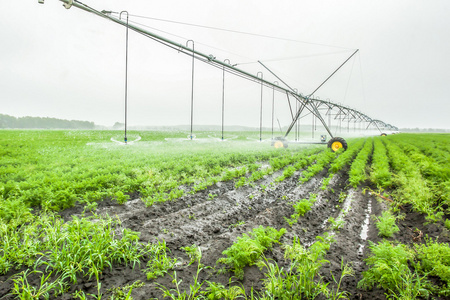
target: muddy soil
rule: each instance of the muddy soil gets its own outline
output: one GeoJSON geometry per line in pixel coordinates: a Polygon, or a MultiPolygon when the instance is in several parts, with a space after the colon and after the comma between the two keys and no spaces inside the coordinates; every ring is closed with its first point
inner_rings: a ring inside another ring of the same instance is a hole
{"type": "MultiPolygon", "coordinates": [[[[329,217],[337,218],[344,206],[349,211],[344,215],[345,225],[339,230],[334,232],[335,241],[332,245],[326,258],[330,263],[325,265],[321,271],[322,276],[333,285],[331,273],[339,278],[341,271],[341,260],[352,265],[356,275],[352,277],[346,277],[342,283],[341,289],[350,292],[350,299],[385,299],[384,292],[378,289],[366,291],[357,288],[358,281],[362,279],[361,273],[367,268],[363,262],[369,252],[369,241],[377,242],[381,240],[377,235],[377,230],[370,215],[380,215],[384,205],[373,195],[363,194],[361,189],[349,189],[347,169],[335,175],[325,191],[320,188],[327,170],[324,170],[304,184],[299,184],[298,179],[302,172],[298,171],[292,177],[276,184],[274,180],[281,172],[266,177],[250,186],[234,189],[234,182],[220,182],[196,194],[189,194],[177,200],[158,204],[148,207],[137,197],[122,206],[108,199],[100,203],[97,210],[97,214],[117,215],[122,222],[121,226],[141,233],[140,240],[145,243],[164,239],[171,252],[170,256],[179,258],[175,268],[178,280],[182,279],[181,289],[188,291],[197,270],[197,264],[188,265],[189,259],[181,247],[196,245],[202,250],[202,265],[213,267],[202,270],[199,274],[199,281],[213,281],[228,286],[233,273],[218,274],[215,270],[217,260],[223,256],[222,252],[233,244],[239,236],[259,226],[271,226],[277,229],[286,228],[287,232],[281,239],[281,243],[288,243],[297,235],[305,246],[312,244],[317,236],[330,231],[329,217]],[[317,193],[317,200],[312,209],[299,219],[298,223],[290,227],[283,217],[290,217],[294,212],[292,205],[293,201],[309,197],[311,193],[317,193]],[[342,191],[346,194],[345,200],[340,195],[342,191]],[[262,189],[262,184],[268,188],[262,189]],[[212,200],[210,195],[216,195],[212,200]]],[[[144,271],[147,260],[143,259],[140,266],[114,265],[112,269],[105,269],[101,276],[103,299],[111,295],[110,289],[131,284],[137,280],[144,282],[144,286],[132,290],[132,299],[141,299],[162,298],[161,286],[173,288],[172,278],[168,275],[151,281],[147,280],[144,271]]],[[[393,238],[405,243],[420,242],[414,234],[416,228],[432,237],[440,236],[440,241],[449,241],[448,233],[442,226],[434,225],[423,226],[424,218],[418,214],[409,212],[409,208],[405,208],[406,218],[399,223],[400,232],[393,238]]],[[[252,287],[255,292],[261,292],[264,275],[256,266],[245,267],[245,275],[243,281],[232,280],[249,291],[252,287]]],[[[95,279],[80,278],[77,285],[73,285],[67,293],[58,299],[72,299],[71,293],[80,289],[87,293],[98,294],[95,279]]],[[[0,278],[0,299],[14,299],[9,293],[13,284],[9,276],[18,271],[13,271],[0,278]]],[[[280,245],[275,245],[272,251],[266,255],[277,262],[280,267],[287,267],[280,245]]],[[[72,215],[81,215],[82,207],[75,207],[60,213],[67,221],[72,215]]],[[[37,279],[30,278],[30,283],[38,285],[37,279]]]]}

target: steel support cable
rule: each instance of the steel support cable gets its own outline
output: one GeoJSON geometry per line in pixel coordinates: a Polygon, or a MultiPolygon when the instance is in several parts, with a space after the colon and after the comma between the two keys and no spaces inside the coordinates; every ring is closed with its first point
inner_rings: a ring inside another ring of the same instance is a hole
{"type": "Polygon", "coordinates": [[[351,69],[347,83],[346,89],[344,94],[343,103],[345,103],[347,94],[350,81],[352,75],[353,69],[355,62],[355,60],[353,60],[351,69]]]}
{"type": "MultiPolygon", "coordinates": [[[[153,27],[137,22],[133,21],[130,21],[131,24],[139,25],[140,26],[164,33],[175,37],[180,38],[184,40],[189,40],[188,38],[184,37],[153,27]]],[[[240,54],[232,52],[219,48],[206,44],[198,42],[196,44],[202,45],[214,49],[230,54],[241,57],[247,59],[252,59],[252,58],[244,56],[240,54]]],[[[242,64],[248,64],[246,63],[239,63],[242,64]]]]}
{"type": "Polygon", "coordinates": [[[364,81],[362,69],[361,55],[359,54],[358,56],[359,60],[360,72],[361,82],[363,98],[363,106],[364,110],[366,108],[365,106],[366,102],[365,91],[364,81]]]}
{"type": "Polygon", "coordinates": [[[338,68],[323,81],[309,96],[315,95],[313,94],[328,81],[342,66],[356,54],[359,50],[358,48],[354,53],[343,62],[338,68]]]}
{"type": "MultiPolygon", "coordinates": [[[[337,52],[322,53],[306,55],[297,56],[287,57],[273,58],[265,59],[261,59],[261,61],[266,62],[275,62],[288,60],[292,60],[304,58],[314,57],[332,55],[346,53],[351,50],[354,50],[352,49],[348,49],[350,50],[336,51],[337,52]]],[[[252,62],[255,63],[257,62],[252,62]]]]}
{"type": "Polygon", "coordinates": [[[131,16],[139,18],[143,18],[148,19],[165,22],[173,23],[183,25],[198,27],[215,30],[230,32],[235,33],[255,36],[267,38],[293,42],[314,45],[323,46],[332,48],[336,48],[350,50],[355,50],[349,48],[338,46],[324,44],[308,42],[291,39],[283,38],[272,36],[253,33],[227,29],[209,26],[190,23],[183,22],[164,19],[150,17],[146,16],[134,15],[129,15],[131,16]]]}
{"type": "Polygon", "coordinates": [[[299,59],[304,58],[322,56],[331,55],[345,53],[349,51],[350,50],[346,50],[342,51],[326,53],[323,53],[307,55],[289,57],[271,58],[265,59],[261,59],[256,61],[244,62],[240,62],[234,65],[240,65],[255,64],[260,62],[261,61],[265,63],[268,62],[277,62],[282,61],[299,59]]]}

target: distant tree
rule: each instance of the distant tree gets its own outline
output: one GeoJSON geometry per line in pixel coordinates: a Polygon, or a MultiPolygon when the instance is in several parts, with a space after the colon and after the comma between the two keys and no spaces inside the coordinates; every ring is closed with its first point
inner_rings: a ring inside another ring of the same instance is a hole
{"type": "Polygon", "coordinates": [[[73,120],[67,120],[47,117],[43,118],[39,117],[33,117],[29,116],[16,118],[8,115],[0,114],[0,128],[20,128],[43,129],[94,129],[95,127],[94,122],[83,121],[73,120]]]}
{"type": "Polygon", "coordinates": [[[116,122],[113,126],[114,129],[119,129],[124,128],[125,123],[124,125],[124,123],[116,122]]]}

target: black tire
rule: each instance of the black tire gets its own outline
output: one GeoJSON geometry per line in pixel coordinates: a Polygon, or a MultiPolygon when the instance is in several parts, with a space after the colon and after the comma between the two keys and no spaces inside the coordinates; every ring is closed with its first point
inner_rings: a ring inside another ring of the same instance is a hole
{"type": "Polygon", "coordinates": [[[327,146],[334,152],[338,151],[340,148],[344,148],[344,150],[347,150],[348,146],[346,141],[343,138],[339,137],[335,137],[331,139],[328,142],[327,146]]]}
{"type": "Polygon", "coordinates": [[[385,133],[381,133],[381,136],[387,136],[387,134],[385,133]]]}

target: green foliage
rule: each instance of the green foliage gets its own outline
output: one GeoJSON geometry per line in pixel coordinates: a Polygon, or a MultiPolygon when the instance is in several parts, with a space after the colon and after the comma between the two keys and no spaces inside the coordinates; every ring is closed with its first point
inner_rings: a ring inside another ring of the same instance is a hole
{"type": "Polygon", "coordinates": [[[196,261],[199,261],[201,258],[201,252],[199,247],[194,244],[191,246],[181,247],[182,251],[183,249],[189,257],[190,259],[189,265],[190,265],[196,261]]]}
{"type": "Polygon", "coordinates": [[[109,300],[132,300],[131,294],[132,290],[140,287],[144,286],[144,283],[138,280],[133,283],[129,285],[127,285],[123,287],[116,287],[109,290],[112,294],[109,298],[109,300]]]}
{"type": "Polygon", "coordinates": [[[331,174],[335,174],[345,166],[349,164],[361,149],[363,147],[365,140],[363,139],[359,139],[361,140],[358,140],[353,144],[349,146],[347,150],[341,153],[339,153],[339,156],[334,160],[330,166],[329,171],[331,174]]]}
{"type": "Polygon", "coordinates": [[[209,285],[208,286],[203,293],[203,294],[207,296],[206,298],[212,300],[222,300],[220,299],[231,300],[235,299],[239,296],[241,296],[245,295],[245,289],[239,286],[230,286],[229,288],[225,288],[222,284],[208,281],[205,282],[209,285]]]}
{"type": "Polygon", "coordinates": [[[313,204],[313,202],[312,202],[307,199],[302,199],[294,204],[293,206],[296,212],[299,216],[303,216],[306,212],[310,210],[313,204]]]}
{"type": "Polygon", "coordinates": [[[419,245],[415,244],[415,248],[417,252],[417,258],[419,261],[416,266],[418,270],[424,273],[438,277],[447,284],[447,289],[450,289],[450,248],[448,243],[438,243],[437,240],[434,241],[431,239],[426,238],[426,243],[419,245]]]}
{"type": "Polygon", "coordinates": [[[450,219],[447,219],[444,221],[444,225],[447,230],[450,230],[450,219]]]}
{"type": "Polygon", "coordinates": [[[303,171],[301,176],[298,181],[302,183],[306,182],[312,177],[317,174],[321,171],[332,161],[336,158],[337,152],[333,152],[328,149],[324,151],[317,155],[315,164],[311,165],[306,169],[308,170],[303,171]]]}
{"type": "Polygon", "coordinates": [[[317,194],[311,194],[309,199],[303,199],[298,201],[293,204],[293,208],[294,208],[296,213],[292,215],[291,214],[291,218],[284,218],[287,223],[291,226],[298,221],[298,219],[311,209],[311,208],[316,201],[317,194]]]}
{"type": "Polygon", "coordinates": [[[245,177],[241,177],[235,184],[235,187],[236,189],[241,187],[245,185],[247,181],[245,177]]]}
{"type": "Polygon", "coordinates": [[[165,241],[158,241],[157,243],[150,246],[148,250],[148,255],[151,257],[147,263],[147,267],[145,270],[146,275],[148,280],[154,279],[158,277],[164,276],[168,271],[173,268],[177,261],[177,259],[168,257],[167,253],[168,249],[165,241]]]}
{"type": "Polygon", "coordinates": [[[322,266],[329,261],[323,260],[333,240],[329,236],[325,235],[324,237],[317,237],[318,240],[308,249],[304,248],[301,244],[299,239],[294,237],[292,244],[282,245],[285,251],[284,258],[290,261],[290,267],[287,269],[281,268],[275,263],[264,258],[258,261],[258,266],[262,269],[266,270],[263,282],[265,291],[264,292],[265,299],[313,299],[321,295],[335,299],[339,299],[334,296],[343,294],[336,291],[331,293],[327,287],[329,285],[324,282],[319,273],[322,266]]]}
{"type": "Polygon", "coordinates": [[[215,194],[209,193],[208,196],[208,200],[213,200],[216,196],[217,198],[217,194],[215,194]]]}
{"type": "Polygon", "coordinates": [[[380,287],[386,290],[390,297],[400,299],[415,299],[420,296],[428,296],[429,292],[428,288],[429,284],[424,277],[420,277],[416,272],[411,271],[408,265],[408,261],[412,261],[414,257],[414,252],[406,246],[401,244],[395,245],[385,240],[377,244],[370,243],[370,249],[372,253],[365,261],[369,268],[368,270],[363,272],[363,278],[358,284],[359,288],[369,289],[375,286],[380,287]]]}
{"type": "Polygon", "coordinates": [[[129,195],[125,195],[122,191],[117,191],[115,194],[117,202],[120,204],[124,204],[125,203],[129,200],[130,196],[129,195]]]}
{"type": "Polygon", "coordinates": [[[271,167],[257,170],[260,166],[257,162],[279,159],[291,162],[293,158],[310,151],[309,149],[278,151],[262,144],[256,146],[238,142],[231,144],[224,144],[219,147],[215,144],[191,144],[165,143],[165,137],[180,137],[181,133],[159,132],[129,132],[130,137],[142,137],[139,143],[125,146],[111,142],[111,138],[121,140],[116,131],[15,131],[3,130],[0,134],[0,154],[2,154],[2,163],[0,167],[0,218],[8,222],[14,220],[15,224],[26,222],[29,217],[30,208],[39,207],[45,210],[56,211],[71,207],[77,202],[91,203],[113,198],[124,204],[132,193],[139,193],[144,202],[149,206],[155,203],[176,199],[184,195],[184,190],[179,186],[188,187],[195,193],[221,181],[230,180],[244,176],[249,172],[254,172],[251,178],[255,180],[274,171],[271,167]]]}
{"type": "Polygon", "coordinates": [[[339,195],[338,203],[339,201],[339,203],[343,203],[347,197],[347,194],[345,192],[341,191],[339,195]]]}
{"type": "Polygon", "coordinates": [[[334,219],[336,218],[330,216],[327,221],[330,223],[330,227],[329,228],[334,231],[338,231],[344,226],[345,222],[343,218],[342,217],[338,218],[334,219]]]}
{"type": "Polygon", "coordinates": [[[399,230],[398,226],[395,224],[396,220],[396,217],[389,211],[383,211],[381,217],[375,217],[376,221],[376,226],[378,230],[378,235],[382,237],[392,237],[395,232],[396,234],[399,230]]]}
{"type": "Polygon", "coordinates": [[[0,222],[0,273],[5,273],[13,267],[17,269],[23,266],[38,268],[43,265],[47,266],[46,270],[51,270],[56,277],[56,281],[48,281],[50,274],[42,273],[42,283],[39,289],[30,286],[27,280],[28,272],[21,273],[15,283],[15,292],[21,294],[26,293],[57,292],[69,282],[76,283],[79,276],[90,277],[94,276],[99,286],[99,274],[107,267],[112,267],[114,263],[139,264],[142,257],[147,254],[149,250],[147,245],[143,245],[138,242],[139,234],[127,229],[115,230],[117,221],[107,216],[101,218],[97,217],[96,222],[92,222],[87,218],[78,218],[74,215],[71,221],[64,223],[61,219],[50,214],[33,217],[33,221],[17,228],[0,222]]]}
{"type": "Polygon", "coordinates": [[[402,204],[411,203],[416,211],[427,214],[427,219],[434,222],[439,221],[442,216],[442,212],[436,212],[441,209],[436,206],[436,201],[429,183],[424,179],[416,165],[404,151],[396,144],[388,140],[385,140],[387,152],[389,156],[389,160],[393,169],[397,173],[394,178],[393,183],[397,188],[394,194],[398,204],[402,204]]]}
{"type": "Polygon", "coordinates": [[[193,279],[193,283],[189,285],[189,290],[181,291],[180,287],[182,280],[178,280],[176,271],[173,272],[173,274],[169,274],[172,279],[172,282],[175,286],[175,288],[170,289],[157,283],[158,287],[163,293],[164,298],[168,297],[174,300],[179,299],[188,300],[201,299],[201,295],[202,293],[201,288],[205,282],[199,282],[199,276],[200,272],[206,268],[201,262],[202,255],[199,247],[198,249],[200,254],[198,257],[197,270],[193,279]]]}
{"type": "Polygon", "coordinates": [[[340,291],[341,283],[342,285],[342,280],[346,277],[350,276],[353,277],[354,275],[354,271],[353,269],[348,263],[344,264],[344,260],[342,258],[341,263],[341,275],[338,281],[332,272],[330,271],[331,274],[334,282],[337,285],[336,290],[331,290],[328,294],[328,298],[333,300],[338,299],[348,299],[351,295],[349,292],[345,291],[340,291]]]}
{"type": "Polygon", "coordinates": [[[61,276],[55,280],[51,280],[52,271],[48,274],[38,271],[32,271],[26,270],[16,274],[13,278],[14,286],[12,290],[12,294],[17,296],[20,299],[36,299],[36,300],[44,298],[44,299],[48,299],[51,294],[57,296],[64,293],[67,288],[67,284],[63,281],[65,281],[65,276],[61,276]],[[31,273],[42,274],[41,277],[40,283],[38,288],[29,284],[28,279],[29,274],[33,274],[31,273]]]}
{"type": "Polygon", "coordinates": [[[382,142],[380,137],[376,137],[374,140],[374,149],[371,168],[370,178],[372,182],[381,187],[384,188],[390,187],[392,184],[392,177],[389,166],[389,162],[384,144],[382,142]]]}
{"type": "Polygon", "coordinates": [[[333,174],[330,174],[329,176],[323,179],[321,188],[322,190],[326,190],[333,176],[333,174]]]}
{"type": "Polygon", "coordinates": [[[271,227],[265,227],[261,226],[253,229],[248,235],[244,233],[242,237],[238,237],[237,241],[231,246],[221,253],[227,257],[219,258],[218,262],[230,266],[237,277],[242,279],[244,274],[243,268],[247,265],[253,265],[257,260],[266,250],[271,248],[274,243],[278,243],[279,238],[287,231],[283,228],[278,231],[271,227]]]}
{"type": "Polygon", "coordinates": [[[30,221],[32,218],[31,209],[23,202],[19,199],[4,199],[6,200],[0,198],[0,220],[3,220],[8,223],[11,222],[13,226],[17,226],[30,221]]]}
{"type": "Polygon", "coordinates": [[[287,166],[289,167],[285,168],[282,175],[275,179],[275,181],[280,182],[287,178],[291,177],[294,173],[296,170],[297,169],[293,166],[287,166]]]}
{"type": "Polygon", "coordinates": [[[373,147],[373,139],[367,139],[362,149],[358,154],[355,159],[352,163],[349,173],[349,181],[352,186],[356,187],[362,182],[366,180],[366,165],[370,155],[371,155],[373,147]]]}

